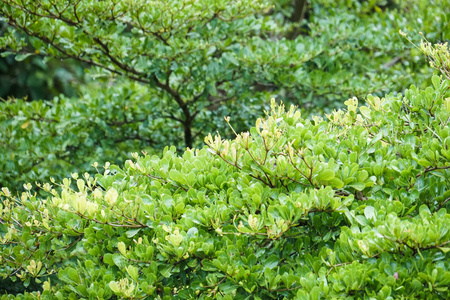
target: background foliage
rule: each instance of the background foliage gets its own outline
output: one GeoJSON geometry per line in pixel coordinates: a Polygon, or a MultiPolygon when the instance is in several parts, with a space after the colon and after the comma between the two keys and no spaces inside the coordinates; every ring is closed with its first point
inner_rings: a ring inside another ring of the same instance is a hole
{"type": "Polygon", "coordinates": [[[1,186],[8,186],[10,182],[19,187],[31,179],[38,180],[47,179],[51,176],[68,175],[76,169],[93,170],[90,165],[97,160],[119,163],[126,153],[140,149],[150,151],[154,151],[150,146],[168,142],[163,137],[156,141],[147,138],[153,135],[150,128],[156,129],[158,125],[163,133],[165,123],[154,124],[150,116],[152,107],[141,106],[151,96],[138,84],[127,84],[120,87],[116,85],[114,89],[92,89],[80,98],[69,98],[61,96],[50,101],[38,101],[26,102],[22,100],[11,100],[6,103],[0,103],[0,126],[1,147],[8,150],[0,152],[0,167],[3,171],[0,180],[1,186]],[[155,125],[149,128],[148,124],[155,125]]]}
{"type": "MultiPolygon", "coordinates": [[[[424,88],[429,83],[430,69],[425,67],[419,52],[401,40],[397,30],[413,32],[422,31],[431,42],[448,40],[450,31],[445,1],[324,1],[248,1],[237,1],[231,6],[219,1],[197,1],[195,5],[188,1],[157,1],[149,6],[135,0],[131,6],[122,1],[69,1],[56,3],[27,1],[18,2],[0,1],[0,16],[11,25],[1,39],[3,54],[18,54],[17,58],[38,63],[42,59],[74,59],[90,66],[86,86],[77,89],[79,96],[75,97],[65,88],[57,90],[66,94],[53,99],[51,90],[42,102],[26,103],[14,99],[0,104],[0,144],[7,149],[1,154],[2,168],[0,183],[15,190],[20,189],[23,182],[48,179],[50,167],[54,177],[60,178],[76,171],[88,170],[92,162],[119,161],[133,151],[144,149],[151,152],[160,151],[167,145],[175,145],[181,151],[186,145],[200,147],[206,133],[218,131],[230,138],[231,132],[222,122],[224,116],[233,116],[236,131],[246,131],[267,106],[267,99],[273,97],[298,106],[307,113],[329,112],[350,97],[401,91],[412,83],[424,88]]],[[[29,74],[25,70],[20,76],[42,77],[42,71],[29,74]]],[[[28,93],[33,99],[43,91],[32,88],[28,93]]],[[[71,79],[62,77],[63,86],[71,86],[71,79]]],[[[51,75],[51,63],[44,72],[51,75]]],[[[72,64],[61,70],[71,70],[72,64]]],[[[46,82],[53,81],[48,75],[46,82]]]]}
{"type": "MultiPolygon", "coordinates": [[[[72,97],[77,95],[77,87],[82,83],[83,71],[83,67],[79,63],[67,61],[62,62],[55,60],[48,62],[37,56],[26,60],[26,55],[19,56],[8,55],[0,58],[0,98],[14,97],[17,98],[25,98],[29,100],[50,99],[62,93],[72,97]]],[[[7,24],[0,21],[0,36],[2,36],[7,29],[7,24]]],[[[0,49],[3,56],[3,50],[0,49]]]]}

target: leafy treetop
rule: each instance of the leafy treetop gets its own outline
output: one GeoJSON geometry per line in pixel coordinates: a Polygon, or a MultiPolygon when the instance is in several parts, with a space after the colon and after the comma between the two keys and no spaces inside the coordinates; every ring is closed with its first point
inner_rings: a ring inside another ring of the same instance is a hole
{"type": "Polygon", "coordinates": [[[449,25],[445,20],[445,13],[438,5],[430,6],[427,1],[414,0],[395,2],[394,9],[380,10],[384,1],[338,1],[316,0],[307,5],[305,0],[295,2],[309,18],[295,17],[284,22],[280,12],[288,11],[285,3],[265,0],[213,1],[209,0],[155,1],[95,1],[91,0],[61,1],[29,1],[1,0],[0,5],[0,18],[10,24],[9,30],[0,40],[0,48],[5,50],[2,55],[15,54],[18,61],[32,55],[47,58],[74,59],[94,67],[90,71],[95,78],[118,78],[107,87],[113,89],[119,80],[143,83],[153,100],[142,104],[152,108],[155,113],[151,118],[162,118],[175,132],[172,143],[179,143],[180,137],[189,148],[200,144],[195,141],[206,132],[217,130],[216,116],[234,115],[239,129],[248,128],[268,95],[280,97],[309,109],[322,110],[324,106],[337,107],[336,99],[344,99],[356,95],[362,97],[369,92],[395,91],[415,81],[420,82],[422,64],[418,67],[414,53],[407,52],[399,37],[394,34],[401,28],[430,32],[435,41],[438,37],[444,39],[449,25]],[[425,22],[417,22],[425,10],[425,22]]]}
{"type": "Polygon", "coordinates": [[[122,75],[136,81],[154,86],[162,98],[168,97],[177,105],[175,111],[168,109],[167,115],[184,125],[185,131],[185,141],[187,146],[192,146],[191,123],[200,110],[195,103],[205,98],[207,91],[217,88],[211,83],[216,82],[232,81],[233,75],[241,70],[232,49],[228,47],[250,37],[261,24],[255,17],[249,18],[257,12],[267,8],[268,2],[243,0],[237,1],[156,1],[137,1],[31,1],[1,1],[0,12],[10,25],[20,29],[30,37],[29,43],[17,38],[12,30],[2,41],[15,52],[25,51],[22,55],[28,56],[35,52],[40,55],[65,59],[73,58],[99,68],[111,75],[122,75]],[[228,60],[220,69],[217,60],[223,56],[228,60]],[[28,44],[34,49],[30,51],[28,44]]]}

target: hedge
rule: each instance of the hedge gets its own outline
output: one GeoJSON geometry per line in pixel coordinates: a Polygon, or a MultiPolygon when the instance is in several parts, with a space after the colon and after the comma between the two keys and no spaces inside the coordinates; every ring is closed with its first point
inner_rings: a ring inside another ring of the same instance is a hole
{"type": "Polygon", "coordinates": [[[12,196],[7,188],[2,188],[0,274],[29,284],[32,279],[42,285],[42,290],[18,295],[3,295],[2,299],[268,299],[366,298],[377,299],[410,298],[449,299],[450,201],[450,102],[449,79],[434,75],[431,86],[421,90],[413,86],[403,94],[389,94],[383,98],[367,95],[367,105],[360,105],[355,97],[346,101],[346,109],[333,112],[324,119],[317,117],[306,119],[293,106],[288,110],[272,101],[271,110],[247,132],[238,134],[232,140],[210,135],[205,140],[207,148],[187,150],[179,157],[174,148],[166,148],[162,156],[134,154],[122,167],[106,164],[101,167],[95,164],[99,174],[72,175],[73,179],[39,185],[49,196],[41,198],[29,184],[20,198],[12,196]],[[71,188],[71,180],[78,188],[71,188]]]}

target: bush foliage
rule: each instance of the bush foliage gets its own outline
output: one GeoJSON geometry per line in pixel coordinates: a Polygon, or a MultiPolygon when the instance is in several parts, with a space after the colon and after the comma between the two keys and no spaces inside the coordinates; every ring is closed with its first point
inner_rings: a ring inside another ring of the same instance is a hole
{"type": "MultiPolygon", "coordinates": [[[[162,157],[136,154],[121,167],[105,164],[96,176],[72,174],[77,187],[72,190],[71,180],[39,186],[50,195],[46,198],[38,197],[29,184],[20,198],[13,197],[7,188],[2,188],[1,223],[1,274],[29,282],[33,278],[42,282],[43,291],[16,296],[17,299],[116,299],[193,299],[246,299],[289,298],[310,299],[343,297],[385,299],[401,298],[444,299],[449,297],[450,271],[449,259],[450,241],[449,221],[450,185],[450,96],[448,79],[433,76],[432,85],[422,90],[413,86],[404,93],[381,98],[369,95],[365,106],[355,98],[348,99],[345,110],[334,111],[324,120],[319,117],[305,119],[292,106],[288,111],[272,102],[271,111],[249,131],[239,134],[232,140],[210,135],[204,140],[208,146],[201,150],[188,150],[178,157],[174,148],[166,148],[162,157]]],[[[2,299],[13,299],[13,295],[4,295],[2,299]]]]}
{"type": "MultiPolygon", "coordinates": [[[[0,41],[1,55],[15,55],[16,59],[27,61],[73,59],[92,66],[87,71],[94,80],[79,91],[81,96],[69,99],[66,95],[31,104],[12,99],[0,104],[0,148],[0,184],[17,192],[25,181],[48,180],[50,175],[59,180],[73,172],[92,171],[91,161],[118,163],[131,152],[143,149],[150,152],[159,152],[167,145],[175,145],[180,152],[187,146],[202,147],[202,138],[210,132],[220,131],[228,139],[233,134],[221,121],[225,115],[233,116],[233,125],[238,132],[247,130],[268,106],[267,99],[274,97],[307,111],[329,112],[350,97],[356,96],[361,99],[369,93],[380,96],[384,93],[401,91],[413,83],[422,88],[429,84],[430,70],[424,67],[418,50],[406,46],[397,32],[399,28],[411,32],[424,31],[429,41],[449,40],[450,24],[442,1],[409,0],[405,1],[330,1],[326,0],[302,1],[244,1],[210,1],[153,1],[151,5],[142,1],[94,1],[90,0],[58,2],[14,1],[0,1],[0,19],[10,24],[0,41]],[[297,6],[303,6],[303,15],[296,16],[297,6]]],[[[32,90],[30,96],[43,93],[41,88],[32,90]]],[[[21,76],[34,76],[32,72],[24,71],[21,76]]],[[[45,71],[51,77],[51,71],[48,67],[45,71]]]]}

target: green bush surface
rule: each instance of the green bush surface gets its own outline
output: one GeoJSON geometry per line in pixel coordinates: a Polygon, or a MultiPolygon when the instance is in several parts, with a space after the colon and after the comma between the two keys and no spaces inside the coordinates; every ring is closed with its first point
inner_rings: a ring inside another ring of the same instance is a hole
{"type": "Polygon", "coordinates": [[[413,86],[403,94],[388,95],[384,98],[367,95],[367,105],[359,105],[356,98],[348,99],[346,109],[331,113],[325,120],[319,117],[306,119],[292,107],[287,111],[273,100],[270,112],[247,132],[239,134],[232,140],[210,135],[204,140],[208,146],[200,150],[187,150],[179,157],[174,148],[166,148],[162,156],[134,154],[121,168],[115,165],[95,166],[99,173],[94,176],[73,174],[73,180],[39,186],[50,196],[41,198],[28,184],[21,197],[13,197],[7,188],[2,188],[0,274],[29,282],[32,278],[42,283],[42,291],[17,295],[3,295],[2,299],[266,299],[370,298],[377,299],[411,298],[446,299],[450,296],[449,246],[450,152],[450,103],[449,80],[433,75],[431,86],[421,90],[413,86]],[[71,181],[78,187],[71,189],[71,181]]]}

